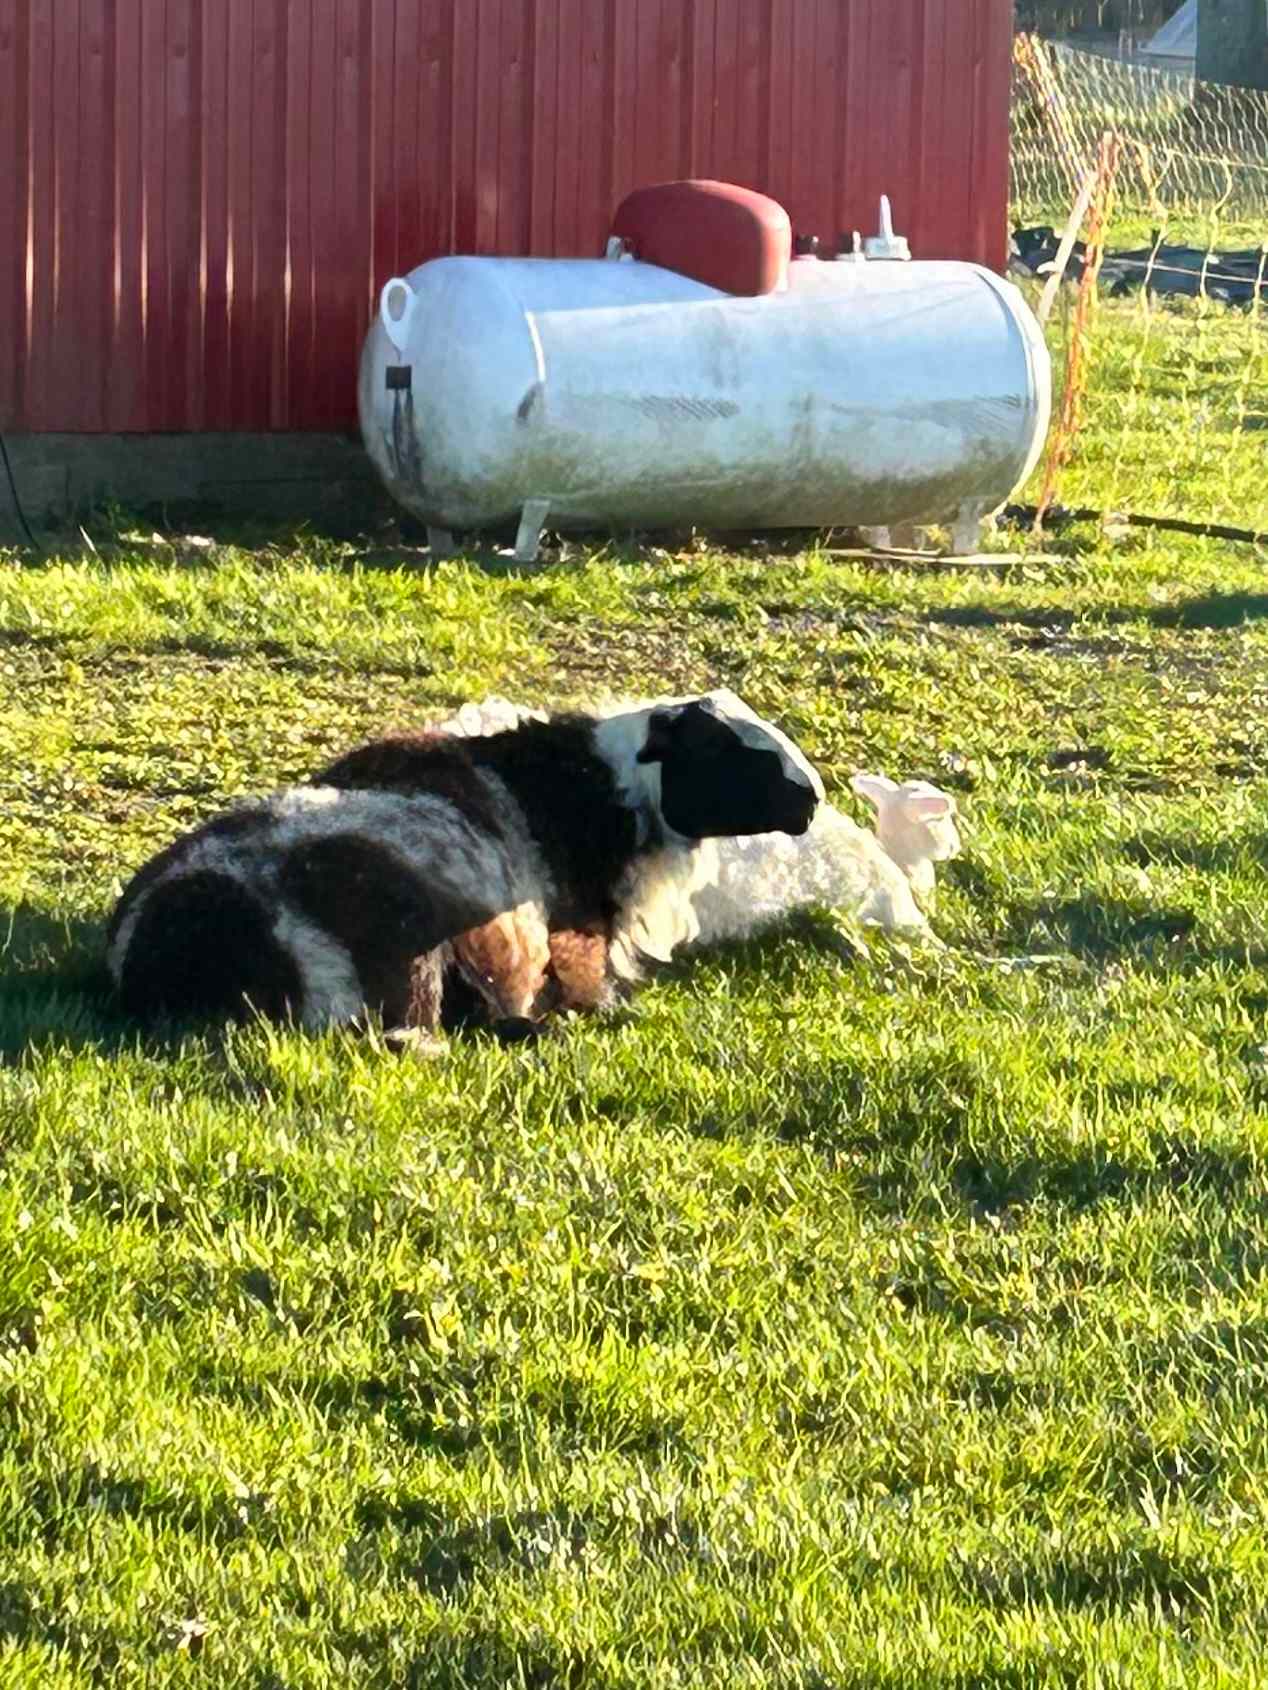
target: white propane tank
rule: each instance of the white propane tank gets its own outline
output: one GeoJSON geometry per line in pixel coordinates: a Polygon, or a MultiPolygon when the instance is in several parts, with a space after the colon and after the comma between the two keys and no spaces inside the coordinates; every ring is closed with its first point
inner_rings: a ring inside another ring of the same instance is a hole
{"type": "Polygon", "coordinates": [[[364,347],[359,380],[360,421],[367,450],[393,497],[433,529],[480,530],[521,522],[521,544],[533,545],[543,523],[559,531],[700,526],[726,530],[945,522],[998,508],[1033,469],[1042,446],[1050,410],[1050,364],[1041,331],[1017,289],[990,271],[963,262],[895,261],[878,237],[879,255],[791,262],[785,290],[742,298],[624,254],[615,241],[607,258],[584,261],[441,257],[388,284],[364,347]]]}

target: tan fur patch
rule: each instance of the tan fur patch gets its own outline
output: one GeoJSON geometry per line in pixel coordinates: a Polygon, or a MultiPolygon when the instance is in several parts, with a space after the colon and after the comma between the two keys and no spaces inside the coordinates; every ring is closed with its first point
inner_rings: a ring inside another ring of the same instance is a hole
{"type": "Polygon", "coordinates": [[[414,959],[410,973],[410,995],[406,1023],[408,1027],[436,1033],[441,1026],[444,971],[447,947],[442,947],[414,959]]]}
{"type": "Polygon", "coordinates": [[[549,948],[551,967],[558,985],[562,1007],[590,1011],[602,1006],[608,994],[608,942],[605,935],[595,932],[560,930],[550,935],[549,948]]]}
{"type": "Polygon", "coordinates": [[[458,937],[451,942],[452,957],[470,984],[484,1000],[493,1019],[530,1018],[544,986],[550,957],[546,925],[539,909],[526,905],[458,937]]]}

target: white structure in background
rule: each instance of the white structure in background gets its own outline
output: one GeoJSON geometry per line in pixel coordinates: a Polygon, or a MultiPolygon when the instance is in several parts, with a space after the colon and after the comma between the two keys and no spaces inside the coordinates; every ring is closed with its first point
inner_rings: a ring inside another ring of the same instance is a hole
{"type": "Polygon", "coordinates": [[[1138,58],[1141,63],[1193,74],[1197,55],[1198,0],[1186,0],[1169,20],[1139,49],[1138,58]]]}

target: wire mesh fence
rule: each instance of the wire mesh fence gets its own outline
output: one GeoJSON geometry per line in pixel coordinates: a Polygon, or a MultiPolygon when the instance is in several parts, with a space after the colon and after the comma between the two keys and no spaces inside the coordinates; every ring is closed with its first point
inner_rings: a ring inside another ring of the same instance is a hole
{"type": "Polygon", "coordinates": [[[1197,83],[1192,74],[1103,56],[1019,34],[1014,45],[1013,198],[1017,217],[1034,223],[1068,211],[1105,130],[1119,134],[1123,148],[1116,199],[1120,223],[1168,223],[1198,230],[1215,218],[1219,224],[1261,223],[1268,215],[1268,92],[1197,83]]]}
{"type": "Polygon", "coordinates": [[[1083,237],[1096,227],[1097,241],[1076,240],[1055,308],[1045,324],[1058,385],[1053,438],[1036,483],[1063,504],[1268,529],[1268,93],[1197,84],[1191,75],[1111,60],[1023,35],[1016,40],[1013,133],[1014,271],[1036,298],[1076,202],[1100,160],[1103,168],[1080,224],[1083,237]],[[1097,269],[1093,287],[1080,286],[1089,265],[1097,269]],[[1107,143],[1112,145],[1113,169],[1103,171],[1107,143]]]}

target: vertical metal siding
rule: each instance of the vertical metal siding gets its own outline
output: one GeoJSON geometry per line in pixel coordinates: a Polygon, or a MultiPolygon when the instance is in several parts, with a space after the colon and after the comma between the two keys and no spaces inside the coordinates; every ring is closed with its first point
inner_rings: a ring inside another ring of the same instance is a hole
{"type": "Polygon", "coordinates": [[[765,190],[787,205],[797,229],[829,239],[856,226],[871,230],[880,193],[887,191],[916,254],[966,257],[1001,268],[1005,260],[1011,0],[0,0],[0,427],[89,431],[331,429],[355,422],[355,367],[362,336],[383,279],[443,251],[597,254],[615,203],[634,185],[691,174],[723,177],[765,190]]]}

